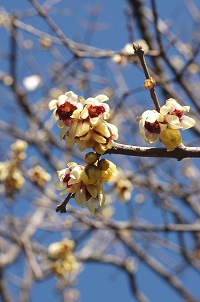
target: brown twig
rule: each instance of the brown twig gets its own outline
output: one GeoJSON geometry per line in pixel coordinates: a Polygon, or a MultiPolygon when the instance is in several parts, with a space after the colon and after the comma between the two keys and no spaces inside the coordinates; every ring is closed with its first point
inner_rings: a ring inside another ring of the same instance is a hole
{"type": "Polygon", "coordinates": [[[174,158],[180,161],[184,158],[200,158],[200,147],[187,147],[183,145],[179,146],[175,150],[171,151],[166,151],[168,150],[164,148],[144,147],[134,146],[115,143],[112,149],[107,150],[106,153],[113,154],[119,154],[132,156],[147,157],[152,157],[157,158],[155,157],[166,158],[174,158]]]}
{"type": "Polygon", "coordinates": [[[71,198],[72,198],[74,194],[70,193],[61,204],[57,206],[56,211],[57,212],[64,213],[68,212],[67,211],[66,207],[70,199],[71,198]]]}
{"type": "MultiPolygon", "coordinates": [[[[135,53],[138,57],[142,66],[142,68],[144,72],[146,79],[151,79],[151,78],[145,59],[144,54],[144,50],[143,50],[141,45],[139,44],[133,43],[133,48],[135,52],[135,53]]],[[[160,105],[155,91],[154,88],[151,88],[150,90],[150,94],[155,106],[156,109],[159,113],[160,111],[160,105]]]]}

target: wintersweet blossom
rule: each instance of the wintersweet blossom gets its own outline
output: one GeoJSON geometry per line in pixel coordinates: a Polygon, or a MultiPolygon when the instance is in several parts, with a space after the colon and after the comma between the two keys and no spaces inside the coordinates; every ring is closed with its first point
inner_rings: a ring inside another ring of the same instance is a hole
{"type": "Polygon", "coordinates": [[[51,100],[49,104],[49,109],[51,110],[55,109],[53,113],[56,119],[59,119],[58,124],[59,127],[62,128],[70,125],[72,120],[74,119],[78,119],[80,117],[80,113],[83,109],[83,106],[81,100],[83,100],[71,91],[69,91],[63,95],[59,95],[58,99],[51,100]]]}
{"type": "Polygon", "coordinates": [[[116,195],[121,201],[126,202],[130,200],[131,198],[131,194],[133,189],[133,185],[131,181],[124,175],[123,171],[118,170],[115,174],[115,175],[111,181],[111,182],[114,186],[114,191],[116,195]]]}
{"type": "Polygon", "coordinates": [[[49,245],[48,252],[49,258],[52,262],[52,271],[59,277],[61,277],[67,274],[76,273],[77,273],[79,267],[77,262],[76,259],[72,253],[75,244],[74,241],[67,239],[62,240],[64,241],[59,242],[55,242],[49,245]]]}
{"type": "Polygon", "coordinates": [[[75,245],[75,242],[71,240],[67,239],[65,239],[60,242],[55,242],[49,245],[48,251],[48,255],[50,259],[53,259],[64,258],[66,255],[67,254],[71,253],[75,245]]]}
{"type": "Polygon", "coordinates": [[[43,187],[47,182],[51,180],[51,175],[44,170],[41,166],[37,165],[28,171],[28,175],[31,181],[36,183],[39,186],[43,187]]]}
{"type": "Polygon", "coordinates": [[[157,141],[159,137],[160,132],[168,127],[167,126],[167,125],[162,123],[164,120],[164,116],[155,110],[147,110],[138,118],[139,124],[140,133],[141,135],[144,139],[146,143],[153,143],[157,141]]]}
{"type": "Polygon", "coordinates": [[[95,210],[104,205],[105,201],[105,196],[102,183],[100,182],[99,182],[95,184],[87,184],[89,185],[83,184],[81,188],[76,192],[74,197],[77,203],[83,207],[87,206],[90,212],[94,214],[95,210]]]}
{"type": "Polygon", "coordinates": [[[195,120],[185,115],[184,112],[189,112],[190,106],[181,106],[175,99],[171,98],[165,101],[167,102],[160,108],[160,112],[153,110],[147,110],[139,117],[137,121],[139,121],[140,133],[144,139],[146,143],[151,143],[156,142],[160,137],[161,142],[166,146],[167,150],[172,151],[181,144],[182,140],[181,135],[178,129],[185,130],[190,128],[195,125],[195,120]]]}
{"type": "Polygon", "coordinates": [[[105,153],[105,151],[113,147],[114,141],[118,139],[118,130],[116,126],[112,124],[105,121],[100,123],[97,125],[93,127],[90,126],[89,121],[85,120],[80,120],[82,121],[74,121],[68,131],[65,135],[65,140],[68,145],[73,146],[76,144],[78,145],[80,151],[82,151],[86,149],[87,148],[93,148],[97,153],[101,154],[105,153]]]}
{"type": "Polygon", "coordinates": [[[112,124],[107,122],[110,115],[110,110],[109,105],[105,102],[110,99],[106,95],[100,94],[93,98],[91,97],[85,100],[83,97],[79,97],[71,91],[65,93],[65,95],[60,95],[57,100],[53,100],[49,103],[49,107],[51,110],[54,109],[54,116],[59,119],[58,124],[61,129],[60,133],[60,137],[61,141],[64,138],[67,144],[71,146],[78,145],[80,151],[83,151],[87,148],[92,148],[96,151],[102,154],[108,149],[112,148],[114,140],[118,139],[118,130],[116,126],[112,124]]]}
{"type": "Polygon", "coordinates": [[[81,187],[81,183],[80,174],[84,167],[73,162],[69,162],[71,163],[68,163],[68,168],[63,169],[59,171],[57,171],[58,177],[60,181],[57,185],[56,188],[57,190],[61,190],[63,191],[59,194],[62,195],[68,193],[74,193],[81,187]]]}
{"type": "Polygon", "coordinates": [[[112,179],[116,170],[116,166],[110,161],[104,159],[98,160],[98,156],[90,152],[86,158],[86,160],[91,159],[93,163],[88,164],[84,167],[76,164],[77,163],[69,163],[68,168],[58,171],[58,176],[60,181],[56,188],[59,190],[62,190],[61,194],[73,193],[73,196],[77,204],[81,205],[83,208],[86,207],[93,213],[97,209],[105,203],[105,196],[102,182],[107,182],[112,179]]]}
{"type": "Polygon", "coordinates": [[[194,126],[195,124],[195,120],[185,115],[184,112],[189,112],[190,108],[189,106],[181,106],[175,99],[171,98],[167,100],[166,99],[166,104],[160,108],[160,112],[164,117],[165,122],[168,124],[168,128],[175,129],[180,129],[185,130],[190,128],[194,126]]]}
{"type": "Polygon", "coordinates": [[[100,120],[106,120],[108,119],[110,115],[109,111],[110,111],[109,105],[105,103],[104,102],[110,99],[107,96],[103,95],[98,95],[94,98],[90,98],[86,99],[84,104],[84,108],[81,113],[80,117],[83,119],[85,119],[89,118],[90,124],[91,126],[95,126],[99,124],[100,122],[100,120]]]}

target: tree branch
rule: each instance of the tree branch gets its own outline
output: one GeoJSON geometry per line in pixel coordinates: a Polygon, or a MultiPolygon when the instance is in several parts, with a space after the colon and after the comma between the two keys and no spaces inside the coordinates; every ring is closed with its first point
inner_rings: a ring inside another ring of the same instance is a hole
{"type": "Polygon", "coordinates": [[[105,153],[112,154],[117,154],[133,156],[146,157],[150,157],[157,158],[155,157],[166,158],[174,158],[180,161],[184,158],[200,158],[200,147],[187,147],[183,145],[179,146],[175,150],[171,151],[166,151],[168,150],[164,148],[146,147],[134,146],[115,143],[113,147],[105,152],[105,153]]]}

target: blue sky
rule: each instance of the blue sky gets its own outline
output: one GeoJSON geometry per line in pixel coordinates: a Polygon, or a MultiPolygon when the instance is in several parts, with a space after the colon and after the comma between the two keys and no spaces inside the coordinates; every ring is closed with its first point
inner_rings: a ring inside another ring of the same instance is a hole
{"type": "MultiPolygon", "coordinates": [[[[126,21],[123,8],[127,7],[127,2],[122,0],[117,1],[80,0],[70,1],[62,1],[55,7],[65,8],[69,9],[69,17],[54,17],[56,22],[62,29],[66,36],[78,42],[84,42],[85,30],[82,26],[87,18],[86,8],[90,5],[93,6],[98,5],[102,6],[102,10],[97,19],[97,23],[101,25],[103,29],[95,33],[91,39],[90,44],[93,46],[115,50],[121,49],[125,44],[129,42],[126,27],[126,21]]],[[[102,265],[90,263],[78,277],[78,282],[77,287],[81,294],[81,302],[108,302],[112,301],[119,302],[123,301],[128,302],[132,302],[136,301],[132,295],[128,283],[127,277],[119,270],[109,265],[102,265]]],[[[168,285],[158,277],[148,268],[144,264],[136,263],[140,268],[136,278],[139,286],[149,298],[149,301],[176,302],[180,302],[184,301],[173,291],[170,291],[168,285]]],[[[186,32],[189,32],[191,22],[191,18],[186,9],[183,0],[172,1],[172,0],[166,1],[157,1],[158,11],[161,17],[171,23],[170,19],[176,18],[176,22],[173,26],[181,35],[184,27],[180,28],[180,24],[187,24],[186,32]]],[[[31,301],[36,302],[44,302],[42,301],[55,302],[59,300],[53,289],[55,286],[55,277],[42,283],[38,282],[35,284],[31,294],[31,301]]],[[[6,8],[9,12],[15,10],[24,10],[31,7],[29,1],[23,0],[18,1],[14,0],[1,0],[1,6],[6,8]]],[[[156,223],[160,223],[161,216],[158,210],[151,210],[151,203],[148,203],[143,209],[144,216],[149,218],[149,220],[156,223]]],[[[193,290],[196,296],[200,295],[200,290],[196,280],[199,276],[193,273],[187,275],[185,282],[193,283],[193,290]]],[[[129,210],[127,205],[123,205],[119,204],[116,210],[116,215],[121,218],[126,216],[129,210]]],[[[48,32],[46,24],[40,18],[36,17],[31,19],[34,26],[48,32]]],[[[23,70],[26,76],[32,73],[28,67],[24,66],[19,61],[19,70],[23,70]]],[[[129,83],[132,81],[135,86],[139,85],[138,79],[128,79],[129,83]]],[[[48,60],[48,56],[45,52],[38,60],[48,60]]],[[[140,40],[140,33],[135,30],[135,38],[140,40]]],[[[38,66],[34,66],[39,70],[40,66],[40,61],[37,61],[38,66]]],[[[61,53],[65,57],[65,50],[61,49],[61,53]]],[[[23,22],[30,22],[29,18],[23,22]]],[[[32,98],[37,98],[37,93],[32,98]]],[[[150,1],[146,1],[148,6],[150,1]]],[[[42,74],[45,71],[40,70],[42,74]]],[[[115,157],[120,161],[119,157],[115,157]]]]}

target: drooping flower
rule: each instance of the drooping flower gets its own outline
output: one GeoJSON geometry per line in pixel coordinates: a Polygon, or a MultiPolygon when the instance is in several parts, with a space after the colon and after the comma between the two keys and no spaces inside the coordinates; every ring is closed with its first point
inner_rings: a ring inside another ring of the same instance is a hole
{"type": "Polygon", "coordinates": [[[180,129],[185,130],[190,128],[194,126],[195,124],[195,120],[185,115],[184,112],[189,112],[190,108],[189,106],[181,106],[175,99],[171,98],[167,100],[166,99],[166,104],[160,108],[160,112],[164,117],[165,122],[168,124],[168,128],[175,129],[180,129]]]}
{"type": "Polygon", "coordinates": [[[159,113],[155,110],[147,110],[138,118],[139,124],[140,133],[143,138],[144,138],[145,142],[149,144],[152,143],[156,142],[158,140],[160,132],[168,127],[166,126],[168,125],[161,123],[165,120],[164,119],[163,115],[159,113]]]}
{"type": "Polygon", "coordinates": [[[182,142],[182,138],[179,130],[175,129],[168,128],[166,129],[160,133],[160,139],[161,141],[165,146],[168,151],[171,151],[178,147],[181,143],[182,142]]]}
{"type": "Polygon", "coordinates": [[[65,139],[67,143],[71,146],[78,145],[80,151],[82,151],[86,149],[87,148],[93,148],[97,153],[101,154],[105,153],[105,151],[113,147],[114,141],[114,140],[118,139],[118,130],[116,126],[112,124],[105,121],[104,121],[93,127],[90,127],[89,121],[85,120],[81,120],[83,121],[74,121],[69,129],[69,130],[65,135],[65,139]]]}
{"type": "MultiPolygon", "coordinates": [[[[73,196],[77,204],[81,205],[83,208],[86,207],[93,213],[97,209],[105,203],[105,196],[102,182],[107,182],[112,179],[116,170],[116,166],[110,161],[103,159],[99,161],[98,159],[99,157],[97,154],[93,153],[92,159],[96,158],[94,163],[88,164],[84,167],[76,164],[77,163],[69,163],[68,168],[58,171],[58,175],[60,182],[57,186],[57,190],[63,190],[61,194],[73,193],[73,196]]],[[[91,152],[87,157],[86,155],[86,160],[90,157],[91,159],[91,152]]]]}
{"type": "Polygon", "coordinates": [[[61,190],[63,191],[59,194],[61,195],[69,193],[74,193],[81,187],[81,183],[80,174],[84,167],[73,162],[69,162],[71,163],[68,163],[68,168],[63,169],[59,171],[57,171],[60,182],[57,184],[56,188],[57,190],[61,190]]]}
{"type": "Polygon", "coordinates": [[[83,184],[79,190],[75,193],[75,197],[74,197],[77,203],[83,207],[83,209],[86,205],[87,207],[91,213],[95,213],[93,212],[105,203],[105,196],[102,183],[100,182],[96,183],[98,184],[89,184],[87,185],[83,184]]]}

